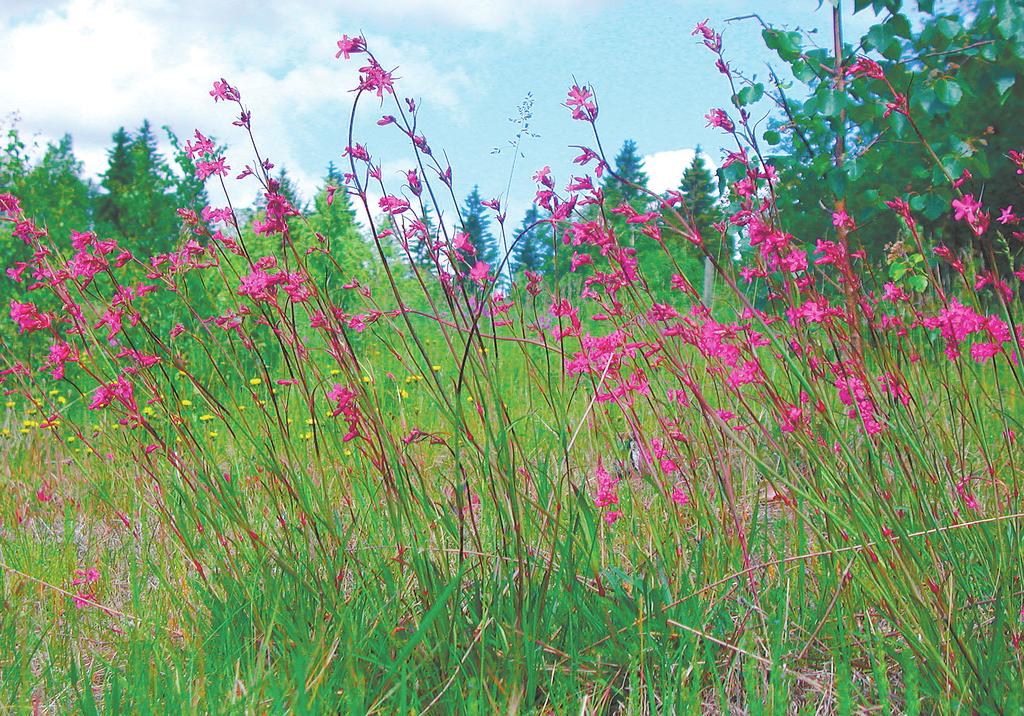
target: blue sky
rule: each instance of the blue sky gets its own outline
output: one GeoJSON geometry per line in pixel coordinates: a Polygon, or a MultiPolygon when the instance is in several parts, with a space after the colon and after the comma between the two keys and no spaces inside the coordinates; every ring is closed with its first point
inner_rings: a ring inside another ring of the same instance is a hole
{"type": "MultiPolygon", "coordinates": [[[[541,136],[525,141],[509,195],[510,222],[516,222],[532,196],[531,172],[548,163],[561,183],[567,180],[574,144],[590,144],[586,125],[572,121],[562,103],[572,79],[593,84],[602,106],[598,125],[607,151],[615,152],[626,137],[636,140],[658,190],[675,184],[696,145],[717,161],[723,137],[703,125],[709,108],[728,105],[728,90],[709,53],[689,32],[704,17],[724,32],[726,51],[734,66],[764,78],[768,55],[754,20],[725,23],[724,19],[756,11],[776,26],[818,31],[809,37],[828,45],[831,7],[827,0],[758,0],[615,2],[611,0],[384,0],[336,3],[337,9],[325,10],[312,0],[238,5],[180,0],[71,0],[53,3],[5,0],[0,11],[0,86],[5,87],[0,113],[18,112],[20,132],[42,142],[71,131],[77,153],[93,176],[103,171],[111,134],[118,126],[137,127],[144,118],[188,136],[195,127],[230,144],[229,163],[237,167],[247,161],[243,140],[224,104],[215,105],[207,94],[213,80],[223,76],[239,88],[253,112],[253,124],[262,151],[295,176],[308,198],[330,159],[340,164],[357,63],[334,60],[335,42],[343,34],[365,33],[382,64],[397,67],[399,94],[421,100],[421,125],[435,151],[446,150],[455,171],[457,193],[464,195],[477,183],[486,198],[503,195],[510,175],[511,152],[491,153],[510,139],[516,129],[509,119],[529,92],[534,98],[532,130],[541,136]]],[[[399,170],[413,166],[395,128],[376,128],[377,112],[364,110],[359,134],[397,186],[399,170]]],[[[852,17],[847,9],[847,37],[857,37],[874,19],[869,10],[852,17]]],[[[240,189],[238,199],[252,197],[252,187],[240,189]]]]}

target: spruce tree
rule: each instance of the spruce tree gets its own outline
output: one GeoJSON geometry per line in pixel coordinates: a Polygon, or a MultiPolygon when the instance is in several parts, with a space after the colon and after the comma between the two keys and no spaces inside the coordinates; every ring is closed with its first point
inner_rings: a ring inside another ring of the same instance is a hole
{"type": "Polygon", "coordinates": [[[606,204],[606,211],[616,208],[621,202],[626,201],[638,211],[643,211],[651,199],[639,187],[646,188],[648,183],[648,176],[643,170],[643,160],[637,149],[637,143],[631,139],[626,139],[614,161],[614,173],[624,181],[620,181],[609,175],[605,178],[604,189],[606,204]]]}
{"type": "Polygon", "coordinates": [[[177,208],[191,209],[201,216],[202,209],[209,204],[209,198],[205,186],[205,182],[197,178],[195,171],[195,163],[188,155],[176,134],[167,125],[163,128],[174,151],[173,160],[179,170],[180,176],[174,176],[174,202],[177,208]]]}
{"type": "MultiPolygon", "coordinates": [[[[721,213],[716,204],[716,189],[713,176],[704,159],[701,148],[697,146],[693,160],[684,171],[679,188],[685,202],[682,212],[700,234],[709,253],[721,263],[730,259],[713,225],[721,219],[721,213]]],[[[715,272],[714,266],[710,258],[705,257],[704,263],[702,299],[706,306],[710,306],[713,300],[715,272]]]]}
{"type": "Polygon", "coordinates": [[[472,192],[467,196],[462,213],[462,220],[463,230],[469,235],[469,241],[475,250],[474,257],[470,257],[471,264],[477,261],[483,261],[489,264],[494,271],[497,267],[497,263],[500,259],[497,241],[490,231],[490,219],[487,215],[486,208],[482,206],[482,199],[480,195],[478,186],[474,186],[472,192]]]}
{"type": "Polygon", "coordinates": [[[176,183],[170,167],[159,150],[156,137],[148,120],[145,120],[136,134],[130,148],[134,172],[133,182],[129,196],[129,238],[136,239],[136,245],[147,253],[171,251],[177,241],[180,223],[173,191],[176,183]]]}
{"type": "MultiPolygon", "coordinates": [[[[627,224],[627,217],[613,211],[625,202],[639,213],[646,211],[652,201],[644,191],[648,183],[648,177],[643,168],[643,159],[634,140],[626,139],[614,160],[612,171],[606,172],[600,185],[604,197],[603,216],[607,226],[614,232],[619,245],[628,247],[635,246],[640,250],[649,239],[640,236],[636,224],[627,224]]],[[[570,273],[573,254],[578,253],[590,254],[596,266],[606,262],[597,249],[589,246],[573,247],[559,243],[557,247],[557,260],[550,255],[546,264],[558,280],[570,273]]],[[[600,216],[596,209],[588,209],[587,216],[591,219],[596,219],[600,216]]]]}
{"type": "Polygon", "coordinates": [[[516,274],[524,271],[541,272],[544,268],[552,249],[549,225],[537,223],[541,216],[536,206],[532,205],[527,211],[522,222],[516,234],[519,238],[513,256],[512,274],[516,274]]]}
{"type": "MultiPolygon", "coordinates": [[[[339,185],[340,176],[331,171],[332,167],[328,167],[328,171],[323,184],[314,197],[312,210],[308,215],[308,229],[324,238],[322,243],[313,235],[312,242],[330,251],[331,258],[339,264],[344,272],[344,283],[353,278],[367,284],[373,262],[373,258],[370,247],[362,237],[350,197],[344,186],[339,185]],[[328,186],[336,187],[328,205],[328,186]]],[[[336,269],[332,261],[315,253],[310,255],[311,271],[317,272],[317,266],[323,273],[322,283],[327,284],[334,280],[336,269]]],[[[330,298],[345,307],[352,296],[350,291],[333,291],[330,298]]]]}
{"type": "Polygon", "coordinates": [[[424,204],[422,214],[419,218],[424,224],[426,231],[426,236],[423,240],[417,239],[410,240],[409,251],[413,261],[420,268],[430,270],[435,268],[435,260],[429,244],[436,241],[437,227],[433,219],[429,205],[424,204]]]}
{"type": "Polygon", "coordinates": [[[128,248],[142,256],[171,251],[178,240],[179,222],[174,191],[176,180],[168,164],[158,149],[156,138],[148,121],[144,122],[133,138],[122,126],[113,136],[114,145],[108,153],[108,166],[100,185],[102,190],[95,202],[96,227],[100,233],[121,239],[128,248]]]}
{"type": "Polygon", "coordinates": [[[107,154],[108,169],[101,177],[100,185],[101,193],[96,197],[94,213],[97,231],[105,235],[124,236],[123,227],[126,213],[125,198],[132,183],[134,174],[130,151],[131,137],[122,125],[112,136],[113,145],[107,154]]]}

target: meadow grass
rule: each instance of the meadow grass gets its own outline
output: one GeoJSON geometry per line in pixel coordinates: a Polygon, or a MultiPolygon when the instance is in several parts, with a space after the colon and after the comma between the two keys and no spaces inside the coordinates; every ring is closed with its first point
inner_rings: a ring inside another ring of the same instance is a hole
{"type": "MultiPolygon", "coordinates": [[[[119,248],[82,233],[72,250],[31,223],[10,196],[0,207],[29,247],[37,292],[11,311],[24,333],[6,351],[0,546],[0,707],[16,712],[269,713],[846,713],[1017,712],[1022,699],[1020,507],[1017,434],[1022,416],[1017,303],[973,288],[980,269],[969,262],[953,283],[929,268],[927,292],[867,286],[845,246],[834,244],[820,263],[794,260],[799,245],[779,227],[762,165],[748,157],[745,177],[762,191],[738,192],[731,230],[751,240],[753,281],[746,285],[730,262],[719,263],[720,298],[707,308],[682,276],[668,289],[647,283],[631,242],[679,240],[701,245],[681,206],[671,222],[624,207],[604,207],[584,185],[561,193],[539,172],[537,196],[557,234],[597,257],[593,270],[535,284],[525,276],[496,293],[500,272],[459,250],[458,224],[439,208],[456,204],[444,168],[417,135],[414,109],[394,98],[395,121],[417,150],[418,179],[390,192],[351,139],[349,192],[364,204],[385,290],[363,291],[314,236],[296,241],[298,223],[267,173],[252,165],[269,198],[260,234],[273,238],[268,255],[253,255],[231,211],[220,234],[187,217],[183,244],[159,262],[130,256],[116,266],[119,248]],[[427,242],[434,270],[394,256],[423,234],[416,221],[429,205],[440,220],[427,242]],[[382,217],[368,202],[371,182],[380,183],[382,217]]],[[[370,55],[358,94],[392,100],[391,79],[370,55]]],[[[588,89],[575,86],[567,104],[586,127],[597,118],[588,89]]],[[[925,250],[909,211],[906,240],[925,250]]],[[[214,91],[245,109],[226,81],[214,91]]]]}

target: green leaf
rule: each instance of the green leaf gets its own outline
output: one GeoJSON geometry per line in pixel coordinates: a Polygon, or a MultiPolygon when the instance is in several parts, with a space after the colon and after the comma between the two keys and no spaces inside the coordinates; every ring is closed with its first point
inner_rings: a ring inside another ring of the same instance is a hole
{"type": "Polygon", "coordinates": [[[925,87],[921,90],[913,95],[913,102],[924,114],[931,115],[936,111],[936,107],[937,99],[934,87],[925,87]]]}
{"type": "Polygon", "coordinates": [[[1021,10],[1018,4],[1013,0],[996,0],[996,9],[995,13],[998,23],[998,28],[1005,39],[1011,39],[1020,31],[1020,25],[1024,20],[1021,16],[1021,10]]]}
{"type": "Polygon", "coordinates": [[[777,145],[781,143],[781,135],[778,131],[774,130],[768,130],[764,132],[763,137],[765,141],[768,145],[773,146],[777,145]]]}
{"type": "Polygon", "coordinates": [[[828,173],[827,178],[827,184],[829,188],[835,196],[845,196],[848,182],[846,173],[843,168],[837,167],[828,173]]]}
{"type": "Polygon", "coordinates": [[[962,30],[962,25],[956,21],[948,17],[943,17],[936,21],[935,26],[942,35],[948,40],[953,38],[962,30]]]}
{"type": "Polygon", "coordinates": [[[791,71],[796,79],[806,84],[814,81],[817,77],[813,69],[807,61],[803,59],[797,59],[791,65],[791,71]]]}
{"type": "Polygon", "coordinates": [[[974,166],[974,174],[983,179],[987,179],[992,177],[992,172],[989,163],[988,154],[985,152],[977,152],[972,158],[974,166]]]}
{"type": "Polygon", "coordinates": [[[885,23],[891,25],[893,35],[909,39],[911,38],[911,27],[909,21],[905,15],[901,14],[895,14],[885,23]]]}
{"type": "Polygon", "coordinates": [[[876,49],[883,53],[895,40],[892,27],[886,24],[876,24],[871,27],[865,37],[865,46],[871,49],[876,49]]]}
{"type": "Polygon", "coordinates": [[[949,200],[941,197],[935,194],[929,194],[922,212],[923,216],[930,221],[936,220],[946,214],[949,209],[949,200]]]}
{"type": "Polygon", "coordinates": [[[934,90],[937,98],[945,104],[951,107],[955,106],[959,103],[963,96],[963,91],[959,84],[955,80],[947,79],[940,79],[934,83],[934,90]]]}
{"type": "Polygon", "coordinates": [[[846,173],[849,180],[855,182],[864,175],[864,163],[857,159],[847,162],[845,166],[846,173]]]}
{"type": "Polygon", "coordinates": [[[760,100],[764,94],[764,84],[758,83],[751,86],[745,87],[738,92],[735,103],[737,107],[753,104],[760,100]]]}
{"type": "Polygon", "coordinates": [[[762,30],[762,36],[767,47],[775,51],[781,58],[787,62],[791,62],[798,59],[802,55],[800,34],[794,31],[790,32],[783,32],[773,28],[762,30]]]}
{"type": "Polygon", "coordinates": [[[847,105],[847,99],[845,94],[829,89],[818,94],[818,110],[823,114],[830,116],[835,116],[847,105]]]}
{"type": "Polygon", "coordinates": [[[1017,78],[1016,73],[1010,70],[1001,68],[996,68],[993,72],[993,80],[1000,95],[1005,101],[1005,96],[1015,84],[1017,78]]]}
{"type": "Polygon", "coordinates": [[[907,285],[914,291],[918,293],[923,293],[928,287],[928,279],[923,275],[913,275],[907,279],[907,285]]]}
{"type": "Polygon", "coordinates": [[[898,138],[904,138],[910,134],[910,126],[906,118],[903,114],[896,112],[892,112],[889,117],[889,123],[898,138]]]}

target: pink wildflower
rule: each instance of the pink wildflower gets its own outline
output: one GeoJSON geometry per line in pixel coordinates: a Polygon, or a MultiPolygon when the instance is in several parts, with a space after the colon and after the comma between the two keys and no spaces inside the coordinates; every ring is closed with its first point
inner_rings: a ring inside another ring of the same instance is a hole
{"type": "Polygon", "coordinates": [[[338,51],[335,55],[336,59],[343,57],[345,61],[350,59],[351,54],[356,54],[365,51],[366,47],[365,40],[361,37],[357,37],[349,38],[346,33],[337,43],[338,51]]]}

